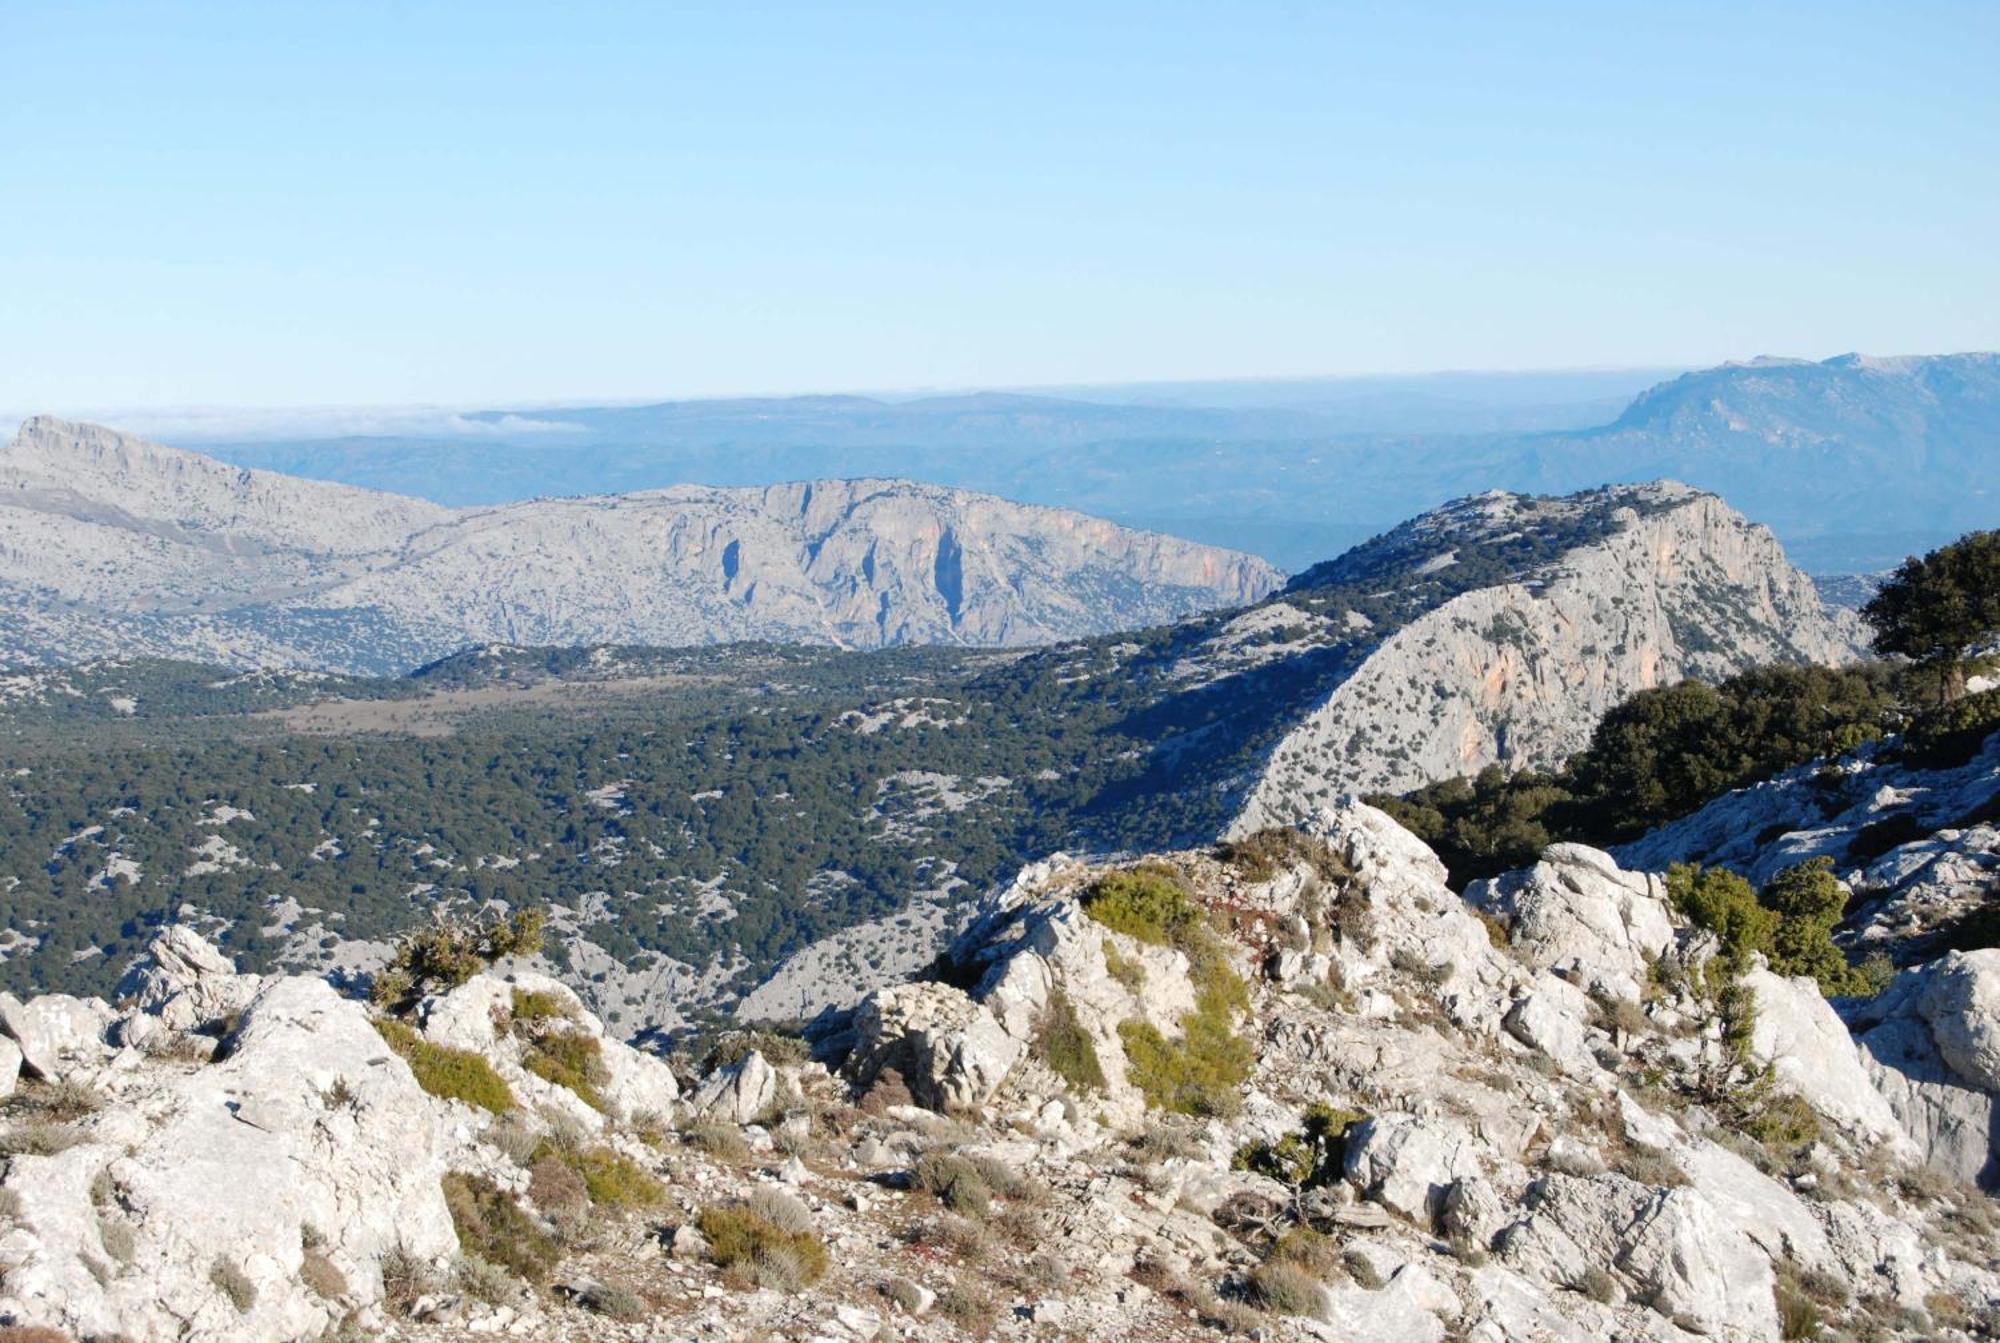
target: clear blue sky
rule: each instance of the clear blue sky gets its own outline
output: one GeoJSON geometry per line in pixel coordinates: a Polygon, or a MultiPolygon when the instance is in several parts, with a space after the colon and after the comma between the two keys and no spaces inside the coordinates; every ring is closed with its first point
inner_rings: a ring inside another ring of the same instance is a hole
{"type": "Polygon", "coordinates": [[[2000,346],[2000,4],[980,4],[104,4],[0,1],[0,409],[499,401],[1474,368],[1695,364],[1756,354],[1911,353],[2000,346]]]}

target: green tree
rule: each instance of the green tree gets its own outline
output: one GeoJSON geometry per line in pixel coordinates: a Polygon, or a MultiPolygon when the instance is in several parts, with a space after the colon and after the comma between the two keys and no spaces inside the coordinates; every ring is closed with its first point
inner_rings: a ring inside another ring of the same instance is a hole
{"type": "Polygon", "coordinates": [[[1963,691],[1966,659],[2000,639],[2000,531],[1974,532],[1919,559],[1910,557],[1892,575],[1863,609],[1863,618],[1875,632],[1874,645],[1878,652],[1909,657],[1934,676],[1938,704],[1946,704],[1963,691]]]}

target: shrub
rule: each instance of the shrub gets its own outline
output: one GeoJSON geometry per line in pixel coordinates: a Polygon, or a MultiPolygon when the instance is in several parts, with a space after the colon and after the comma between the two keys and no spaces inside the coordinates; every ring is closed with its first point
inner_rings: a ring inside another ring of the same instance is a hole
{"type": "Polygon", "coordinates": [[[526,908],[506,917],[457,914],[443,909],[435,910],[430,925],[402,936],[389,966],[376,975],[371,994],[379,1005],[400,1016],[423,997],[460,986],[504,956],[537,954],[543,945],[546,914],[540,908],[526,908]]]}
{"type": "Polygon", "coordinates": [[[0,1343],[72,1343],[70,1336],[57,1329],[44,1325],[0,1325],[0,1343]]]}
{"type": "Polygon", "coordinates": [[[1231,1031],[1229,1016],[1201,1009],[1183,1016],[1183,1036],[1171,1041],[1149,1023],[1136,1020],[1120,1023],[1119,1034],[1128,1062],[1128,1077],[1143,1093],[1149,1106],[1197,1116],[1229,1116],[1240,1107],[1240,1090],[1255,1063],[1251,1046],[1231,1031]]]}
{"type": "Polygon", "coordinates": [[[303,1255],[299,1274],[301,1283],[316,1295],[326,1300],[336,1300],[346,1295],[350,1288],[345,1276],[322,1249],[308,1248],[303,1255]]]}
{"type": "Polygon", "coordinates": [[[1290,1228],[1274,1243],[1266,1257],[1268,1262],[1289,1264],[1305,1271],[1321,1281],[1343,1269],[1343,1255],[1339,1243],[1331,1236],[1304,1226],[1290,1228]]]}
{"type": "Polygon", "coordinates": [[[797,1198],[780,1189],[765,1187],[752,1191],[745,1203],[749,1211],[789,1234],[806,1234],[813,1231],[813,1222],[809,1211],[797,1198]]]}
{"type": "Polygon", "coordinates": [[[516,987],[511,992],[509,1026],[511,1030],[535,1033],[552,1023],[574,1022],[579,1019],[575,1005],[567,997],[552,990],[528,990],[516,987]]]}
{"type": "Polygon", "coordinates": [[[568,1089],[594,1109],[604,1113],[608,1105],[599,1089],[607,1079],[600,1040],[581,1031],[552,1029],[534,1037],[523,1050],[522,1066],[532,1074],[568,1089]]]}
{"type": "Polygon", "coordinates": [[[720,1036],[704,1056],[697,1070],[704,1075],[735,1064],[753,1050],[777,1067],[796,1067],[810,1061],[811,1051],[803,1037],[768,1028],[730,1031],[720,1036]]]}
{"type": "Polygon", "coordinates": [[[1586,1270],[1579,1287],[1583,1293],[1601,1304],[1610,1304],[1616,1301],[1620,1293],[1617,1281],[1609,1272],[1599,1266],[1592,1266],[1586,1270]]]}
{"type": "Polygon", "coordinates": [[[614,1283],[600,1283],[594,1285],[581,1295],[581,1303],[592,1312],[617,1321],[631,1323],[646,1319],[650,1313],[643,1298],[629,1288],[614,1283]]]}
{"type": "Polygon", "coordinates": [[[519,1207],[512,1197],[485,1177],[452,1171],[443,1178],[442,1189],[463,1251],[508,1270],[531,1283],[546,1283],[560,1259],[560,1250],[553,1238],[519,1207]]]}
{"type": "Polygon", "coordinates": [[[555,1160],[569,1167],[581,1180],[592,1203],[609,1207],[644,1207],[656,1205],[664,1200],[666,1191],[660,1181],[629,1158],[608,1147],[579,1147],[545,1140],[535,1153],[535,1161],[555,1160]]]}
{"type": "Polygon", "coordinates": [[[746,1140],[735,1126],[718,1121],[702,1121],[690,1125],[682,1130],[680,1135],[683,1142],[720,1159],[731,1161],[747,1160],[751,1154],[746,1140]]]}
{"type": "Polygon", "coordinates": [[[587,1210],[590,1200],[584,1180],[570,1164],[552,1155],[545,1155],[532,1160],[529,1170],[530,1180],[528,1194],[535,1206],[552,1219],[574,1218],[587,1210]]]}
{"type": "Polygon", "coordinates": [[[1751,884],[1738,874],[1721,868],[1703,869],[1700,865],[1676,864],[1670,868],[1667,881],[1668,896],[1675,909],[1693,923],[1716,933],[1722,944],[1718,958],[1726,983],[1736,979],[1753,953],[1769,951],[1778,920],[1777,914],[1759,904],[1751,884]]]}
{"type": "Polygon", "coordinates": [[[1323,840],[1291,827],[1269,827],[1237,840],[1226,840],[1217,846],[1217,857],[1237,869],[1244,879],[1253,883],[1266,882],[1300,863],[1309,864],[1318,876],[1331,880],[1350,875],[1345,863],[1323,840]]]}
{"type": "Polygon", "coordinates": [[[1102,1092],[1106,1082],[1094,1040],[1078,1019],[1074,1006],[1066,991],[1059,987],[1053,989],[1036,1027],[1034,1042],[1036,1055],[1053,1071],[1077,1091],[1102,1092]]]}
{"type": "Polygon", "coordinates": [[[1080,901],[1087,915],[1105,927],[1152,945],[1174,945],[1187,928],[1198,922],[1200,916],[1176,873],[1160,865],[1147,865],[1127,871],[1112,872],[1100,877],[1080,901]]]}
{"type": "Polygon", "coordinates": [[[1250,1298],[1264,1309],[1282,1314],[1317,1319],[1326,1318],[1325,1293],[1318,1279],[1294,1263],[1268,1261],[1253,1268],[1249,1276],[1250,1298]]]}
{"type": "Polygon", "coordinates": [[[1329,1183],[1339,1177],[1344,1157],[1347,1130],[1366,1117],[1358,1112],[1340,1109],[1321,1103],[1308,1106],[1302,1128],[1276,1141],[1247,1144],[1237,1150],[1232,1163],[1234,1168],[1261,1174],[1297,1188],[1309,1188],[1329,1183]]]}
{"type": "Polygon", "coordinates": [[[480,1053],[443,1046],[427,1040],[405,1022],[387,1018],[377,1018],[375,1027],[396,1054],[405,1060],[423,1091],[443,1099],[458,1100],[499,1115],[513,1109],[514,1101],[507,1084],[480,1053]]]}
{"type": "Polygon", "coordinates": [[[932,1195],[948,1209],[963,1216],[984,1217],[991,1209],[991,1190],[977,1166],[963,1157],[951,1154],[927,1153],[916,1161],[911,1173],[912,1186],[932,1195]]]}
{"type": "Polygon", "coordinates": [[[238,1265],[218,1256],[212,1263],[209,1274],[209,1280],[232,1304],[241,1313],[248,1313],[255,1306],[258,1293],[255,1285],[238,1265]]]}
{"type": "Polygon", "coordinates": [[[1141,991],[1146,981],[1145,967],[1136,959],[1124,955],[1110,938],[1104,938],[1102,948],[1108,973],[1129,992],[1136,994],[1141,991]]]}
{"type": "Polygon", "coordinates": [[[826,1271],[831,1259],[823,1242],[810,1232],[788,1232],[746,1208],[710,1205],[700,1212],[696,1225],[709,1245],[712,1260],[721,1268],[758,1286],[785,1292],[795,1292],[817,1281],[826,1271]]]}
{"type": "Polygon", "coordinates": [[[73,1125],[37,1120],[29,1120],[12,1126],[0,1135],[0,1157],[29,1156],[53,1156],[80,1144],[86,1140],[85,1132],[73,1125]]]}
{"type": "Polygon", "coordinates": [[[116,1262],[123,1265],[129,1265],[135,1257],[137,1246],[136,1230],[130,1223],[100,1216],[98,1223],[99,1241],[106,1253],[116,1262]]]}
{"type": "Polygon", "coordinates": [[[1919,768],[1942,769],[1962,766],[1978,755],[1988,737],[2000,730],[2000,690],[1990,690],[1968,696],[1918,717],[1906,733],[1902,745],[1905,760],[1919,768]]]}

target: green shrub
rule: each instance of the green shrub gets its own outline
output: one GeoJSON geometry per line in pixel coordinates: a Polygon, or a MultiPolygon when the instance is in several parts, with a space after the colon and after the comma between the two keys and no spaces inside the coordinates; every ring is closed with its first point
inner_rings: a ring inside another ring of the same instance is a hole
{"type": "Polygon", "coordinates": [[[710,1205],[700,1212],[696,1225],[709,1246],[710,1257],[717,1266],[758,1286],[785,1292],[799,1291],[824,1275],[831,1259],[823,1242],[815,1234],[785,1230],[746,1208],[710,1205]]]}
{"type": "Polygon", "coordinates": [[[405,1022],[381,1017],[374,1025],[394,1052],[406,1061],[420,1086],[429,1094],[445,1099],[458,1100],[498,1115],[512,1109],[515,1102],[506,1083],[481,1054],[440,1045],[426,1040],[405,1022]]]}
{"type": "Polygon", "coordinates": [[[1102,1092],[1107,1081],[1092,1036],[1082,1025],[1066,991],[1058,987],[1053,989],[1037,1025],[1034,1039],[1035,1053],[1045,1064],[1075,1090],[1087,1092],[1102,1092]]]}
{"type": "Polygon", "coordinates": [[[665,1186],[637,1163],[608,1147],[581,1147],[545,1139],[532,1154],[533,1162],[553,1160],[567,1166],[580,1178],[591,1201],[597,1205],[611,1207],[647,1207],[659,1204],[666,1196],[665,1186]]]}
{"type": "Polygon", "coordinates": [[[1229,1116],[1241,1106],[1240,1090],[1255,1063],[1251,1046],[1232,1032],[1229,1016],[1199,1009],[1183,1017],[1183,1035],[1171,1042],[1149,1023],[1135,1019],[1120,1024],[1119,1035],[1127,1058],[1129,1079],[1141,1090],[1150,1106],[1196,1116],[1229,1116]]]}
{"type": "Polygon", "coordinates": [[[508,1270],[529,1282],[539,1284],[548,1281],[561,1257],[558,1245],[508,1194],[486,1177],[452,1171],[443,1177],[442,1190],[463,1251],[508,1270]]]}
{"type": "Polygon", "coordinates": [[[1822,856],[1783,870],[1759,894],[1740,876],[1727,870],[1675,864],[1668,873],[1668,893],[1677,910],[1693,922],[1716,933],[1723,943],[1717,967],[1727,983],[1741,975],[1753,953],[1764,953],[1776,974],[1813,977],[1827,996],[1850,996],[1877,992],[1883,983],[1879,969],[1852,966],[1831,937],[1844,912],[1848,894],[1832,874],[1832,860],[1822,856]]]}
{"type": "Polygon", "coordinates": [[[524,1044],[521,1064],[530,1073],[570,1090],[592,1108],[602,1112],[609,1108],[599,1089],[607,1079],[600,1040],[581,1031],[557,1027],[541,1031],[524,1044]]]}
{"type": "Polygon", "coordinates": [[[576,1022],[579,1016],[574,1003],[565,996],[553,990],[527,990],[516,987],[511,993],[510,1029],[534,1032],[551,1023],[576,1022]]]}
{"type": "Polygon", "coordinates": [[[1339,1177],[1344,1159],[1346,1132],[1366,1117],[1361,1113],[1316,1103],[1308,1107],[1302,1128],[1272,1143],[1251,1143],[1238,1149],[1232,1163],[1234,1168],[1261,1174],[1297,1188],[1309,1188],[1327,1184],[1339,1177]]]}
{"type": "Polygon", "coordinates": [[[506,955],[535,955],[543,946],[546,913],[538,908],[526,908],[506,917],[457,914],[443,909],[435,910],[431,924],[402,936],[390,965],[377,974],[371,990],[375,1003],[396,1014],[406,1013],[422,997],[460,986],[506,955]]]}
{"type": "Polygon", "coordinates": [[[1268,1262],[1289,1264],[1309,1273],[1316,1279],[1323,1280],[1344,1269],[1343,1248],[1334,1237],[1305,1226],[1294,1226],[1286,1231],[1271,1247],[1266,1256],[1268,1262]]]}
{"type": "Polygon", "coordinates": [[[1187,928],[1199,922],[1201,916],[1176,873],[1162,866],[1152,865],[1107,874],[1099,878],[1082,898],[1081,905],[1088,916],[1105,927],[1152,945],[1176,944],[1187,928]]]}
{"type": "Polygon", "coordinates": [[[1111,938],[1104,938],[1102,948],[1108,973],[1131,993],[1136,994],[1141,991],[1146,981],[1145,967],[1135,958],[1125,956],[1111,938]]]}

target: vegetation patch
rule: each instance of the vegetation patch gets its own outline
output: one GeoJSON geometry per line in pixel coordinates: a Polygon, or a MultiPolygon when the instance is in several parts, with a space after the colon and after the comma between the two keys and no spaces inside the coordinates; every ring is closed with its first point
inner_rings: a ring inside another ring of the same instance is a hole
{"type": "Polygon", "coordinates": [[[486,1177],[452,1171],[443,1177],[442,1188],[463,1252],[506,1269],[530,1283],[541,1284],[549,1280],[562,1256],[556,1241],[503,1190],[486,1177]]]}
{"type": "Polygon", "coordinates": [[[443,909],[436,911],[430,924],[401,937],[390,965],[376,975],[371,991],[375,1002],[393,1014],[404,1014],[425,996],[459,987],[506,955],[534,955],[543,948],[546,912],[538,907],[519,909],[510,916],[457,914],[443,909]]]}
{"type": "Polygon", "coordinates": [[[1057,987],[1052,990],[1036,1027],[1034,1045],[1036,1056],[1075,1090],[1083,1092],[1101,1092],[1107,1083],[1093,1038],[1080,1022],[1073,1003],[1064,989],[1057,987]]]}
{"type": "Polygon", "coordinates": [[[911,1171],[912,1186],[933,1196],[950,1211],[966,1217],[982,1218],[990,1211],[992,1191],[979,1167],[966,1158],[954,1154],[928,1153],[918,1159],[911,1171]]]}
{"type": "Polygon", "coordinates": [[[1716,933],[1722,944],[1716,967],[1726,984],[1734,981],[1748,965],[1751,955],[1762,953],[1778,975],[1813,977],[1825,996],[1872,996],[1885,986],[1890,973],[1886,963],[1853,966],[1831,938],[1844,912],[1848,895],[1832,872],[1832,859],[1820,857],[1783,870],[1759,893],[1738,873],[1678,863],[1669,870],[1667,885],[1670,902],[1689,921],[1716,933]]]}
{"type": "Polygon", "coordinates": [[[813,1284],[825,1274],[831,1260],[825,1244],[812,1232],[785,1230],[749,1208],[711,1205],[700,1212],[696,1225],[709,1246],[710,1257],[717,1266],[746,1283],[783,1292],[795,1292],[813,1284]]]}
{"type": "Polygon", "coordinates": [[[1244,879],[1252,883],[1266,882],[1298,865],[1308,865],[1322,880],[1340,880],[1352,875],[1346,864],[1324,840],[1291,827],[1268,827],[1240,839],[1223,841],[1215,850],[1219,859],[1235,868],[1244,879]]]}
{"type": "Polygon", "coordinates": [[[530,1073],[569,1090],[594,1109],[604,1113],[609,1106],[599,1089],[609,1077],[602,1060],[602,1045],[597,1038],[575,1030],[551,1029],[524,1043],[521,1064],[530,1073]]]}
{"type": "Polygon", "coordinates": [[[393,1051],[407,1063],[420,1086],[431,1095],[450,1100],[458,1100],[499,1115],[514,1107],[514,1099],[506,1083],[480,1053],[448,1047],[426,1040],[410,1024],[391,1018],[376,1018],[374,1025],[393,1051]]]}
{"type": "Polygon", "coordinates": [[[550,1159],[566,1166],[579,1177],[591,1202],[606,1207],[639,1208],[655,1206],[665,1199],[666,1186],[637,1163],[606,1146],[584,1147],[544,1139],[531,1156],[531,1165],[550,1159]]]}
{"type": "Polygon", "coordinates": [[[1367,1117],[1359,1112],[1337,1108],[1321,1102],[1308,1106],[1302,1128],[1274,1142],[1249,1143],[1237,1149],[1232,1162],[1233,1168],[1261,1174],[1296,1188],[1312,1188],[1330,1183],[1339,1177],[1344,1162],[1346,1137],[1350,1129],[1367,1117]]]}

